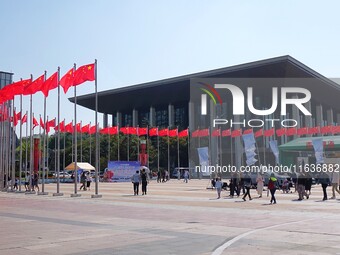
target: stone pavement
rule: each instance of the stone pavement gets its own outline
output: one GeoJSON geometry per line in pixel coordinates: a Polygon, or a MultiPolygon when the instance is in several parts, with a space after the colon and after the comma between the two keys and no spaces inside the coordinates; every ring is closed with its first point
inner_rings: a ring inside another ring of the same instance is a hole
{"type": "MultiPolygon", "coordinates": [[[[50,195],[44,196],[0,192],[0,254],[30,255],[35,254],[75,254],[80,255],[95,254],[176,254],[191,255],[202,254],[271,254],[275,253],[296,254],[340,254],[340,200],[322,201],[322,192],[320,186],[314,186],[309,200],[297,201],[297,193],[285,194],[277,190],[277,205],[269,205],[269,197],[256,198],[255,190],[251,190],[254,200],[245,202],[240,198],[229,198],[224,191],[222,199],[217,200],[215,190],[206,189],[208,180],[190,180],[188,184],[174,179],[165,183],[150,182],[147,196],[132,196],[132,183],[99,183],[100,193],[104,197],[97,199],[90,198],[94,191],[78,191],[83,196],[76,198],[69,197],[75,187],[71,184],[60,184],[60,190],[65,195],[61,197],[53,197],[52,193],[56,192],[56,184],[48,184],[44,186],[50,195]]],[[[331,196],[331,187],[327,191],[331,196]]]]}

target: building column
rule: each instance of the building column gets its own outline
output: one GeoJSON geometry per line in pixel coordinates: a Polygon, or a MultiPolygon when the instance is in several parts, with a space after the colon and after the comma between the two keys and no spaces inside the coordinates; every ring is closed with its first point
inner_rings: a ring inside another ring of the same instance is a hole
{"type": "Polygon", "coordinates": [[[323,112],[322,105],[318,105],[317,107],[316,105],[316,125],[321,127],[324,126],[323,116],[323,112]]]}
{"type": "Polygon", "coordinates": [[[133,127],[137,127],[138,125],[138,111],[134,109],[133,108],[132,115],[132,125],[133,127]]]}
{"type": "MultiPolygon", "coordinates": [[[[312,120],[312,116],[307,116],[306,114],[305,119],[305,126],[308,127],[312,127],[313,125],[312,120]]],[[[305,105],[305,106],[308,111],[312,113],[312,106],[311,101],[308,101],[305,105]]]]}
{"type": "Polygon", "coordinates": [[[116,125],[114,116],[112,113],[111,118],[111,126],[115,126],[116,125]]]}
{"type": "Polygon", "coordinates": [[[333,125],[334,121],[333,115],[333,111],[331,107],[330,109],[327,110],[327,121],[328,125],[333,125]]]}
{"type": "Polygon", "coordinates": [[[189,101],[188,106],[188,110],[189,126],[189,130],[192,131],[196,129],[195,120],[195,107],[194,103],[189,101]]]}
{"type": "Polygon", "coordinates": [[[108,125],[108,114],[104,113],[103,116],[103,126],[105,129],[108,125]]]}
{"type": "Polygon", "coordinates": [[[149,121],[149,125],[152,126],[156,126],[156,113],[155,108],[151,106],[150,108],[149,121]]]}
{"type": "Polygon", "coordinates": [[[340,113],[337,113],[336,116],[337,125],[340,125],[340,113]]]}
{"type": "Polygon", "coordinates": [[[120,127],[122,126],[122,116],[121,112],[118,111],[116,114],[116,125],[120,127]]]}
{"type": "Polygon", "coordinates": [[[171,104],[169,104],[168,107],[168,125],[169,127],[173,127],[174,125],[174,106],[171,104]]]}

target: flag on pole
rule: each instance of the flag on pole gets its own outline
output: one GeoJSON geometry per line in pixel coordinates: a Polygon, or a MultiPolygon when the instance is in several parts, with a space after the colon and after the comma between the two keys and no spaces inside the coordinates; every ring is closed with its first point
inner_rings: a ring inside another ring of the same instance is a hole
{"type": "Polygon", "coordinates": [[[332,132],[332,126],[325,126],[320,128],[320,133],[323,134],[331,134],[332,132]]]}
{"type": "Polygon", "coordinates": [[[54,89],[58,87],[58,72],[56,72],[53,74],[42,84],[41,89],[41,90],[45,97],[48,97],[49,91],[54,89]]]}
{"type": "Polygon", "coordinates": [[[289,136],[296,135],[297,133],[297,129],[295,128],[288,128],[286,131],[286,135],[289,136]]]}
{"type": "Polygon", "coordinates": [[[72,85],[73,87],[74,72],[74,68],[71,68],[61,79],[59,83],[61,85],[63,89],[65,94],[66,94],[68,90],[72,85]]]}
{"type": "Polygon", "coordinates": [[[177,128],[175,129],[169,130],[169,137],[177,137],[178,133],[178,129],[177,128]]]}
{"type": "Polygon", "coordinates": [[[299,136],[304,135],[308,134],[308,128],[307,127],[304,127],[297,129],[297,135],[301,135],[299,136]]]}
{"type": "Polygon", "coordinates": [[[154,127],[156,128],[151,128],[149,131],[149,136],[158,136],[158,128],[154,127]]]}
{"type": "Polygon", "coordinates": [[[25,87],[29,85],[32,82],[31,79],[27,79],[25,80],[21,80],[17,82],[10,84],[6,86],[2,89],[0,90],[0,94],[2,94],[4,98],[8,100],[12,100],[14,97],[14,96],[23,94],[25,87]]]}
{"type": "Polygon", "coordinates": [[[74,86],[81,84],[87,81],[94,81],[95,79],[95,71],[94,64],[95,63],[81,66],[74,72],[73,85],[74,86]]]}
{"type": "Polygon", "coordinates": [[[199,131],[199,137],[204,137],[209,136],[209,129],[207,128],[205,129],[203,129],[199,131]]]}
{"type": "Polygon", "coordinates": [[[49,121],[46,123],[46,130],[48,134],[49,132],[51,127],[55,127],[56,126],[55,121],[55,119],[53,119],[49,121]]]}
{"type": "Polygon", "coordinates": [[[263,128],[260,129],[254,133],[255,138],[263,136],[263,128]]]}
{"type": "Polygon", "coordinates": [[[242,130],[240,129],[236,130],[234,130],[231,132],[231,136],[232,138],[241,136],[242,134],[242,130]]]}
{"type": "Polygon", "coordinates": [[[286,134],[286,128],[281,128],[276,130],[276,134],[279,138],[280,137],[286,134]]]}
{"type": "Polygon", "coordinates": [[[40,122],[39,120],[40,124],[40,128],[41,126],[44,130],[45,129],[45,125],[40,115],[40,122]]]}
{"type": "Polygon", "coordinates": [[[216,129],[212,131],[212,137],[217,137],[221,136],[221,130],[220,129],[216,129]]]}
{"type": "Polygon", "coordinates": [[[21,123],[23,124],[27,122],[27,114],[25,114],[22,118],[21,123]]]}
{"type": "Polygon", "coordinates": [[[39,124],[35,118],[34,116],[33,119],[33,125],[32,129],[33,129],[38,126],[39,126],[39,124]]]}
{"type": "Polygon", "coordinates": [[[228,130],[223,130],[222,133],[223,138],[224,137],[231,136],[231,129],[226,129],[228,130]]]}
{"type": "Polygon", "coordinates": [[[59,129],[60,132],[65,132],[65,124],[64,119],[63,121],[59,123],[59,125],[56,125],[54,128],[55,131],[58,131],[58,126],[59,126],[60,131],[59,129]]]}
{"type": "Polygon", "coordinates": [[[169,134],[168,135],[169,131],[167,127],[166,129],[160,130],[158,133],[159,136],[168,136],[169,134]]]}
{"type": "Polygon", "coordinates": [[[74,129],[73,131],[73,122],[71,121],[70,123],[65,126],[65,131],[69,133],[73,133],[74,129]]]}
{"type": "Polygon", "coordinates": [[[188,137],[189,133],[189,130],[187,129],[183,130],[182,131],[178,133],[178,137],[181,137],[179,138],[184,137],[188,137]]]}
{"type": "Polygon", "coordinates": [[[192,132],[192,137],[199,137],[200,130],[198,129],[192,132]]]}
{"type": "Polygon", "coordinates": [[[263,135],[266,137],[273,136],[275,134],[275,130],[273,127],[272,129],[266,130],[264,131],[263,135]]]}
{"type": "Polygon", "coordinates": [[[24,89],[22,94],[25,95],[32,95],[39,91],[41,91],[42,86],[43,82],[44,84],[45,74],[42,75],[32,82],[28,84],[27,85],[24,89]]]}
{"type": "Polygon", "coordinates": [[[148,129],[147,128],[143,128],[137,127],[137,134],[138,136],[142,136],[147,135],[148,131],[148,129]]]}
{"type": "Polygon", "coordinates": [[[310,135],[315,134],[319,133],[320,129],[320,127],[316,126],[318,127],[309,127],[307,132],[309,133],[307,134],[312,134],[310,135]]]}

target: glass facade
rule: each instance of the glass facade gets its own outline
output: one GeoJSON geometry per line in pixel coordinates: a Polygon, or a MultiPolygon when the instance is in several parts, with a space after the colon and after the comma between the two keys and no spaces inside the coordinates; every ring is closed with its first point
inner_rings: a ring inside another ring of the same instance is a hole
{"type": "Polygon", "coordinates": [[[0,70],[0,89],[4,87],[6,85],[12,83],[12,75],[14,74],[10,73],[2,72],[0,70]]]}
{"type": "Polygon", "coordinates": [[[169,123],[169,117],[168,110],[168,106],[163,106],[163,107],[156,109],[156,123],[155,123],[157,127],[163,128],[168,127],[169,123]]]}

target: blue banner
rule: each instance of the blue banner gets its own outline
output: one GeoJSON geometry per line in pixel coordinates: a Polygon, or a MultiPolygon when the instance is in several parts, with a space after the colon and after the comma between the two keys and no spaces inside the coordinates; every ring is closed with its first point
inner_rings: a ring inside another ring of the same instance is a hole
{"type": "Polygon", "coordinates": [[[272,151],[275,157],[277,165],[278,163],[279,165],[279,151],[277,143],[277,140],[271,140],[269,144],[272,151]]]}
{"type": "Polygon", "coordinates": [[[323,139],[321,138],[316,138],[318,139],[313,139],[312,142],[314,148],[316,161],[316,164],[320,164],[324,163],[323,148],[323,139]]]}
{"type": "Polygon", "coordinates": [[[136,161],[109,161],[108,164],[108,171],[111,171],[113,174],[112,178],[111,176],[111,181],[116,182],[130,182],[132,177],[136,172],[140,170],[141,166],[140,167],[140,162],[136,161]]]}
{"type": "Polygon", "coordinates": [[[209,162],[209,156],[208,147],[200,147],[202,148],[197,148],[198,151],[199,161],[201,168],[200,167],[202,175],[206,176],[210,175],[209,162]]]}

